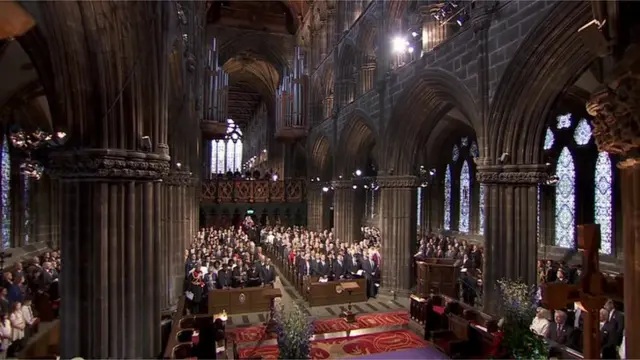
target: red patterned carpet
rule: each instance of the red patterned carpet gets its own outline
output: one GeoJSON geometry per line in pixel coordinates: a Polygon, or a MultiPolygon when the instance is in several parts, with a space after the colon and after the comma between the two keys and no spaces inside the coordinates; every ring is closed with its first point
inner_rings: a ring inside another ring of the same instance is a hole
{"type": "MultiPolygon", "coordinates": [[[[313,341],[311,355],[312,359],[323,359],[353,357],[411,349],[423,348],[428,344],[420,338],[420,337],[408,330],[399,330],[353,337],[313,341]]],[[[278,358],[278,349],[277,345],[269,345],[256,348],[252,347],[239,349],[239,359],[260,358],[269,360],[278,358]]]]}
{"type": "MultiPolygon", "coordinates": [[[[385,327],[406,325],[409,319],[407,311],[398,311],[396,312],[382,313],[361,315],[357,317],[357,322],[349,324],[343,318],[338,318],[323,320],[314,321],[314,330],[315,334],[322,334],[342,331],[381,327],[385,327]]],[[[252,326],[244,328],[238,328],[230,331],[234,334],[236,343],[256,342],[261,340],[274,338],[271,336],[264,338],[265,326],[252,326]]]]}

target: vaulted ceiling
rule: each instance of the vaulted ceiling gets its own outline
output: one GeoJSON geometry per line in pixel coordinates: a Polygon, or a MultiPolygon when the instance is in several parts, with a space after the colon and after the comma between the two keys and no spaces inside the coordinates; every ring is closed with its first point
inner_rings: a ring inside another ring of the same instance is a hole
{"type": "Polygon", "coordinates": [[[209,33],[213,33],[220,41],[220,59],[224,69],[230,74],[229,103],[229,116],[242,126],[250,121],[260,102],[264,101],[271,107],[282,72],[289,66],[290,57],[293,52],[294,36],[301,19],[308,6],[305,1],[222,1],[214,2],[208,13],[208,21],[212,29],[209,33]]]}

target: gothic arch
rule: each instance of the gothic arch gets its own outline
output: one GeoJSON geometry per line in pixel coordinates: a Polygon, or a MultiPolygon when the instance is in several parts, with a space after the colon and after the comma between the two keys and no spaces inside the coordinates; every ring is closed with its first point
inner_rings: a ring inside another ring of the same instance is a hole
{"type": "MultiPolygon", "coordinates": [[[[354,171],[357,166],[368,158],[379,138],[374,124],[370,116],[363,109],[354,109],[349,115],[345,126],[342,130],[336,151],[336,160],[337,164],[336,169],[338,173],[333,175],[340,175],[344,176],[354,171]]],[[[371,157],[377,158],[375,154],[371,157]]]]}
{"type": "Polygon", "coordinates": [[[330,142],[326,136],[320,134],[315,140],[310,150],[310,165],[311,169],[310,172],[311,177],[320,177],[325,181],[331,179],[332,170],[331,165],[332,161],[331,148],[330,142]]]}
{"type": "MultiPolygon", "coordinates": [[[[360,52],[363,56],[375,56],[375,44],[377,33],[378,20],[376,16],[376,9],[370,9],[365,15],[359,24],[356,36],[355,41],[360,52]]],[[[377,6],[375,4],[371,6],[377,6]]]]}
{"type": "Polygon", "coordinates": [[[453,109],[457,109],[461,116],[476,133],[480,133],[481,125],[475,101],[472,94],[461,81],[451,74],[441,69],[427,69],[417,76],[405,89],[399,97],[400,102],[395,105],[386,127],[385,148],[382,168],[386,170],[394,169],[396,174],[410,174],[419,147],[429,136],[438,122],[453,109]]]}
{"type": "Polygon", "coordinates": [[[501,79],[490,110],[489,121],[489,134],[496,134],[487,140],[489,144],[489,158],[496,164],[501,154],[506,152],[511,154],[512,163],[540,163],[542,139],[547,114],[559,95],[582,74],[585,69],[596,59],[588,50],[578,34],[578,29],[592,19],[592,10],[590,2],[558,2],[536,27],[532,29],[510,62],[501,79]]]}
{"type": "Polygon", "coordinates": [[[340,48],[339,54],[339,58],[338,77],[341,79],[345,79],[350,78],[353,74],[353,67],[356,66],[356,62],[358,58],[357,50],[355,44],[352,40],[345,39],[342,44],[340,48]]]}

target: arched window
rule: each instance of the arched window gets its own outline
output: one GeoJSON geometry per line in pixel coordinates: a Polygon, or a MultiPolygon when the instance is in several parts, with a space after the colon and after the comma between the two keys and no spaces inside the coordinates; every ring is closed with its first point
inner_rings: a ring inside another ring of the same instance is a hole
{"type": "Polygon", "coordinates": [[[7,137],[3,136],[2,146],[0,153],[0,213],[1,211],[0,217],[2,221],[1,230],[2,249],[8,249],[11,245],[11,211],[10,192],[11,180],[10,182],[11,174],[11,162],[9,152],[9,146],[7,137]]]}
{"type": "Polygon", "coordinates": [[[612,166],[609,154],[605,152],[600,152],[596,161],[594,183],[595,181],[594,212],[595,223],[600,224],[601,236],[601,247],[600,252],[604,254],[611,254],[612,234],[612,184],[612,166]]]}
{"type": "Polygon", "coordinates": [[[460,194],[459,221],[458,230],[461,232],[469,232],[470,206],[470,178],[468,161],[464,161],[460,175],[460,194]]]}
{"type": "Polygon", "coordinates": [[[233,172],[240,171],[242,163],[242,133],[237,124],[232,119],[228,119],[227,122],[228,125],[225,139],[217,140],[212,140],[211,145],[212,152],[211,155],[211,172],[215,174],[225,173],[229,171],[233,172]]]}
{"type": "Polygon", "coordinates": [[[444,193],[444,230],[450,230],[451,226],[451,203],[452,199],[451,198],[452,189],[451,166],[447,165],[445,172],[444,193]]]}
{"type": "Polygon", "coordinates": [[[478,234],[480,235],[484,235],[485,213],[485,187],[484,185],[480,185],[479,190],[479,225],[478,234]]]}
{"type": "Polygon", "coordinates": [[[556,189],[555,218],[556,216],[555,241],[556,245],[573,249],[575,241],[575,168],[573,159],[569,149],[565,147],[561,152],[556,165],[556,174],[558,178],[556,189]]]}

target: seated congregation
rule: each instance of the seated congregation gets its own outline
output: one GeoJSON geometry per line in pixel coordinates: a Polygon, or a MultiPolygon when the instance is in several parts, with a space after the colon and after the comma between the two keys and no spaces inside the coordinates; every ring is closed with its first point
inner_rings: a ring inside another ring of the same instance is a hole
{"type": "Polygon", "coordinates": [[[48,322],[57,318],[60,301],[58,286],[58,279],[61,268],[61,260],[59,251],[52,251],[29,259],[25,261],[19,261],[8,267],[3,267],[0,291],[0,358],[8,358],[13,357],[23,350],[31,337],[37,333],[41,321],[48,322]]]}

